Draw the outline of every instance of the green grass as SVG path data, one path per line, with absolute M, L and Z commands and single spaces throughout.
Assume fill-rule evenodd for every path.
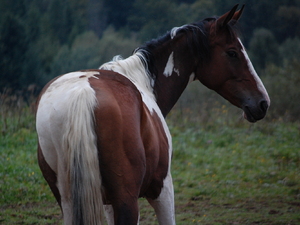
M 205 224 L 300 224 L 300 218 L 300 165 L 300 159 L 299 126 L 294 124 L 274 123 L 261 123 L 253 125 L 245 124 L 233 125 L 224 125 L 215 123 L 215 127 L 208 129 L 202 128 L 196 125 L 189 124 L 183 129 L 172 127 L 173 135 L 174 157 L 172 168 L 175 187 L 175 193 L 178 207 L 187 205 L 187 212 L 176 215 L 178 224 L 200 223 Z
M 252 124 L 240 120 L 228 119 L 226 107 L 220 107 L 220 111 L 215 111 L 206 122 L 185 111 L 175 109 L 168 118 L 168 122 L 173 138 L 173 149 L 172 172 L 175 191 L 176 211 L 177 224 L 212 224 L 216 225 L 233 224 L 272 224 L 276 225 L 293 224 L 300 224 L 300 123 L 286 123 L 282 121 L 260 122 Z M 29 109 L 24 109 L 23 114 L 13 114 L 1 121 L 0 156 L 0 224 L 61 224 L 61 212 L 39 170 L 36 157 L 36 142 L 37 138 L 34 128 L 34 116 Z M 145 200 L 141 198 L 141 224 L 157 224 L 153 211 Z

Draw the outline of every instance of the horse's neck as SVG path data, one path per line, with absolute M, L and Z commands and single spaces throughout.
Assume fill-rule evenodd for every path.
M 176 103 L 186 87 L 190 80 L 193 75 L 195 68 L 195 61 L 191 53 L 187 51 L 188 47 L 180 43 L 181 39 L 173 41 L 170 45 L 166 45 L 162 46 L 159 50 L 153 51 L 155 58 L 156 76 L 154 88 L 154 92 L 156 96 L 156 100 L 158 105 L 161 110 L 163 115 L 166 116 L 170 111 Z

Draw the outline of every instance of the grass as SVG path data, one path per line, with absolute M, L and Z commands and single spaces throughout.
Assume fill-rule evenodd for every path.
M 174 140 L 174 158 L 172 167 L 175 187 L 175 193 L 178 207 L 182 206 L 188 212 L 177 215 L 178 224 L 229 224 L 300 224 L 300 199 L 299 168 L 300 159 L 299 150 L 300 146 L 299 139 L 299 129 L 297 125 L 280 123 L 262 123 L 254 125 L 245 124 L 233 125 L 220 125 L 205 130 L 189 123 L 182 134 L 179 128 L 172 127 Z
M 195 112 L 179 105 L 172 112 L 168 118 L 168 122 L 173 138 L 173 152 L 172 170 L 175 192 L 176 216 L 177 224 L 204 224 L 208 225 L 241 224 L 271 224 L 275 225 L 300 224 L 300 124 L 283 122 L 279 119 L 275 121 L 264 121 L 254 124 L 250 124 L 240 119 L 236 120 L 239 116 L 230 116 L 231 112 L 225 104 L 211 110 L 204 118 L 195 116 Z M 0 148 L 0 224 L 61 224 L 61 213 L 51 193 L 38 168 L 36 156 L 36 142 L 37 138 L 34 127 L 34 115 L 28 106 L 8 111 L 2 111 L 1 129 Z M 140 203 L 141 213 L 141 224 L 157 224 L 153 211 L 145 200 L 141 199 Z

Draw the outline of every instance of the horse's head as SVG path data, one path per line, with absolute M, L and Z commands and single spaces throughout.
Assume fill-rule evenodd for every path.
M 244 7 L 240 10 L 236 11 L 238 4 L 230 11 L 217 19 L 208 21 L 206 29 L 208 33 L 210 56 L 205 65 L 199 67 L 196 73 L 196 77 L 207 87 L 214 90 L 230 102 L 236 106 L 243 109 L 245 118 L 251 122 L 256 122 L 264 117 L 270 104 L 270 100 L 267 92 L 259 77 L 255 71 L 243 45 L 234 28 L 235 23 L 237 22 L 241 15 Z

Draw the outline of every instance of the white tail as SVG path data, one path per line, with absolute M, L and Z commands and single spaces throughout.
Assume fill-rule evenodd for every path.
M 96 138 L 94 127 L 94 109 L 97 103 L 94 90 L 88 85 L 84 85 L 72 92 L 72 98 L 70 98 L 66 107 L 68 107 L 67 117 L 64 126 L 64 132 L 63 143 L 68 164 L 68 175 L 70 183 L 70 187 L 72 203 L 72 210 L 73 220 L 72 224 L 77 225 L 98 225 L 102 223 L 103 219 L 103 205 L 101 189 L 101 176 L 100 174 Z

